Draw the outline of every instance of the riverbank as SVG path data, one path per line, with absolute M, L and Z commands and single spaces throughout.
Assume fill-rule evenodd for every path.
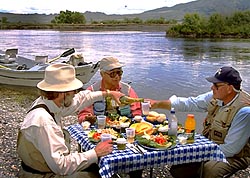
M 1 96 L 0 105 L 0 178 L 15 178 L 19 170 L 20 166 L 20 160 L 16 152 L 16 142 L 18 130 L 22 121 L 25 116 L 28 109 L 33 100 L 38 96 L 35 88 L 21 87 L 17 87 L 4 85 L 0 85 L 0 98 Z M 160 168 L 155 168 L 153 172 L 153 177 L 171 178 L 168 171 L 169 167 L 167 165 L 164 169 Z M 250 168 L 233 175 L 232 178 L 250 178 Z M 76 116 L 68 116 L 70 117 L 64 118 L 63 122 L 65 126 L 76 123 L 77 121 Z M 72 139 L 72 149 L 73 151 L 77 149 L 77 143 Z M 144 170 L 143 175 L 144 178 L 149 177 L 149 170 Z
M 36 29 L 47 30 L 51 30 L 80 31 L 91 31 L 95 32 L 102 31 L 134 31 L 153 32 L 166 32 L 166 30 L 172 25 L 166 24 L 114 24 L 97 24 L 89 25 L 69 24 L 65 24 L 61 25 L 55 24 L 6 24 L 1 26 L 1 23 L 0 25 L 0 29 L 10 30 L 14 29 L 18 29 L 23 30 L 33 29 L 38 30 Z

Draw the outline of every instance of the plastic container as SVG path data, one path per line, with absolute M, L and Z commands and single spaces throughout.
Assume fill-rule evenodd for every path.
M 126 148 L 126 144 L 127 142 L 125 138 L 118 138 L 117 141 L 116 140 L 118 150 L 125 150 Z
M 179 143 L 183 145 L 187 143 L 187 135 L 183 134 L 181 134 L 177 136 Z
M 170 121 L 168 122 L 169 126 L 168 135 L 173 136 L 177 136 L 178 124 L 178 120 L 175 114 L 175 111 L 173 107 L 170 112 L 170 115 L 168 120 Z
M 185 122 L 185 133 L 188 137 L 187 139 L 187 143 L 192 143 L 194 142 L 195 132 L 196 126 L 196 122 L 193 114 L 188 114 Z

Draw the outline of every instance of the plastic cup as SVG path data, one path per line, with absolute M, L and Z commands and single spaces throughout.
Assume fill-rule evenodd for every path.
M 133 128 L 126 128 L 126 132 L 127 142 L 129 143 L 133 143 L 135 138 L 135 129 Z
M 143 115 L 145 115 L 145 116 L 149 114 L 150 108 L 150 102 L 148 101 L 144 101 L 146 102 L 141 102 L 141 106 Z
M 101 134 L 101 142 L 103 142 L 107 140 L 112 140 L 112 135 L 110 134 Z
M 97 125 L 99 129 L 104 129 L 106 124 L 106 116 L 104 115 L 101 115 L 97 116 Z

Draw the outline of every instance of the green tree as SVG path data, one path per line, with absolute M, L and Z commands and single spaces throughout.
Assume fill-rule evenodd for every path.
M 8 21 L 7 17 L 2 17 L 0 21 L 3 25 L 4 24 L 8 23 Z
M 222 35 L 220 34 L 224 32 L 226 27 L 225 26 L 225 18 L 220 14 L 216 14 L 218 13 L 211 15 L 208 21 L 208 26 L 207 30 L 208 30 L 210 34 L 215 35 Z
M 210 16 L 208 19 L 200 17 L 198 14 L 186 14 L 182 23 L 174 25 L 166 31 L 167 36 L 178 37 L 216 37 L 214 38 L 223 37 L 229 37 L 246 38 L 250 38 L 250 11 L 240 11 L 242 12 L 237 12 L 230 16 L 221 16 L 223 15 L 217 13 Z
M 186 14 L 184 17 L 184 19 L 182 25 L 181 33 L 188 35 L 197 34 L 195 35 L 200 35 L 204 32 L 203 30 L 205 26 L 206 23 L 205 18 L 203 18 L 196 13 L 192 14 Z
M 51 23 L 64 24 L 85 24 L 86 22 L 85 16 L 78 12 L 74 12 L 67 10 L 65 11 L 60 11 L 60 14 L 54 18 L 51 22 Z
M 236 12 L 231 16 L 233 17 L 229 17 L 228 20 L 228 24 L 235 25 L 243 25 L 250 24 L 250 11 L 243 11 L 241 12 Z

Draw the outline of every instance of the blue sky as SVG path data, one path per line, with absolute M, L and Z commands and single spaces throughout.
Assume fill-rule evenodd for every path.
M 1 0 L 0 11 L 1 12 L 19 13 L 23 14 L 30 13 L 36 13 L 43 14 L 58 13 L 62 10 L 65 11 L 66 9 L 71 11 L 75 11 L 84 13 L 85 11 L 98 12 L 102 12 L 108 14 L 129 14 L 140 13 L 145 11 L 163 7 L 171 7 L 177 4 L 190 2 L 195 0 Z

